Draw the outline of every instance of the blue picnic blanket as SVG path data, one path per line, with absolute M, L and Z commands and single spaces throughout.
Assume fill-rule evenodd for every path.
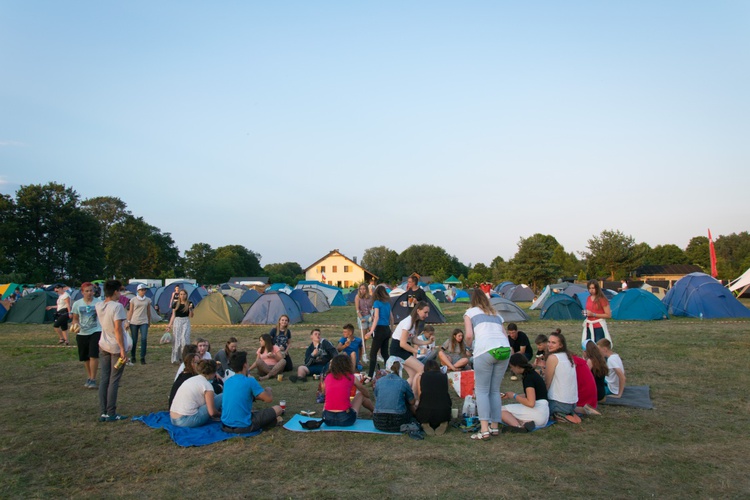
M 366 419 L 357 419 L 353 425 L 348 427 L 328 426 L 324 424 L 319 428 L 314 430 L 306 429 L 301 426 L 301 422 L 313 419 L 320 420 L 313 418 L 296 414 L 289 421 L 285 423 L 283 427 L 288 430 L 298 432 L 323 432 L 327 431 L 376 433 L 390 435 L 400 435 L 400 432 L 393 433 L 381 431 L 375 428 L 372 420 Z
M 221 422 L 211 421 L 207 424 L 203 426 L 192 428 L 187 428 L 175 426 L 171 423 L 169 412 L 164 411 L 142 416 L 136 416 L 131 419 L 134 421 L 140 421 L 152 428 L 160 428 L 165 429 L 176 444 L 183 447 L 198 446 L 202 446 L 237 437 L 250 437 L 259 434 L 261 431 L 243 434 L 228 433 L 221 430 Z

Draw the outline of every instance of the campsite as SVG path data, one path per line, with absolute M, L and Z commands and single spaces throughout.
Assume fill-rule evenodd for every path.
M 580 426 L 558 424 L 528 435 L 505 434 L 488 442 L 474 442 L 458 429 L 420 441 L 408 437 L 334 432 L 301 434 L 278 427 L 251 438 L 236 438 L 207 446 L 180 448 L 165 433 L 135 422 L 97 423 L 97 395 L 81 387 L 81 369 L 73 348 L 56 348 L 49 324 L 0 324 L 0 378 L 6 403 L 0 407 L 3 428 L 0 497 L 63 497 L 140 496 L 175 498 L 184 490 L 236 498 L 284 498 L 361 496 L 366 498 L 417 497 L 491 497 L 588 496 L 596 488 L 611 497 L 742 497 L 750 491 L 746 468 L 746 432 L 750 422 L 747 397 L 735 389 L 750 385 L 750 321 L 673 318 L 666 321 L 610 321 L 615 346 L 627 365 L 629 384 L 650 386 L 654 410 L 602 406 L 603 416 L 586 418 Z M 169 363 L 169 347 L 149 342 L 149 365 L 126 368 L 120 390 L 120 410 L 131 417 L 164 409 L 175 367 Z M 338 340 L 341 325 L 354 319 L 354 306 L 338 306 L 321 313 L 306 315 L 303 322 L 292 325 L 294 360 L 301 359 L 311 328 L 318 325 L 327 339 Z M 255 350 L 259 334 L 268 332 L 269 326 L 204 326 L 195 324 L 192 337 L 207 337 L 215 353 L 229 336 L 237 336 L 242 349 Z M 287 418 L 303 410 L 322 411 L 315 401 L 315 383 L 266 382 L 274 391 L 274 399 L 287 399 Z M 519 325 L 530 337 L 559 328 L 573 339 L 580 337 L 580 320 L 543 321 L 525 302 L 522 309 L 531 319 Z M 440 343 L 459 322 L 468 304 L 441 304 L 447 323 L 435 325 Z M 505 377 L 502 388 L 518 391 L 520 384 Z M 156 339 L 163 329 L 155 324 L 150 335 Z

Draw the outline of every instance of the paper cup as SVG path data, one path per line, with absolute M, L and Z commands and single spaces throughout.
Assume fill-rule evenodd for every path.
M 458 409 L 456 408 L 452 408 L 451 411 L 451 415 L 453 419 L 459 418 L 458 417 Z
M 283 382 L 283 374 L 278 374 L 277 377 L 277 381 L 281 382 L 282 380 Z

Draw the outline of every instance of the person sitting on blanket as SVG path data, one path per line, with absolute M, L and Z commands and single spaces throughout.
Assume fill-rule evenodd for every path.
M 183 370 L 176 378 L 172 386 L 169 397 L 169 407 L 171 407 L 175 396 L 178 390 L 183 383 L 194 376 L 198 375 L 197 368 L 197 364 L 201 359 L 199 354 L 189 349 L 189 344 L 183 348 Z
M 351 426 L 355 423 L 359 409 L 363 406 L 372 412 L 374 410 L 368 390 L 355 378 L 352 364 L 348 355 L 340 354 L 331 359 L 329 372 L 324 381 L 325 401 L 323 419 L 327 426 Z
M 361 338 L 355 337 L 354 332 L 354 326 L 351 324 L 345 324 L 342 329 L 342 336 L 337 345 L 336 348 L 339 353 L 343 352 L 345 354 L 349 356 L 354 367 L 355 371 L 359 371 L 363 368 L 360 361 L 364 352 L 363 342 Z
M 374 388 L 374 392 L 376 404 L 373 414 L 373 423 L 376 429 L 386 432 L 400 432 L 401 425 L 409 423 L 412 418 L 413 407 L 415 402 L 414 393 L 409 385 L 399 374 L 401 363 L 397 361 L 391 364 L 389 374 L 379 379 Z
M 220 415 L 222 404 L 222 395 L 215 396 L 214 389 L 210 381 L 215 377 L 217 363 L 213 360 L 200 360 L 197 366 L 198 375 L 190 378 L 180 386 L 170 407 L 170 418 L 173 425 L 180 427 L 197 427 L 207 424 L 211 418 L 217 419 Z
M 214 360 L 217 362 L 217 374 L 222 381 L 233 374 L 229 365 L 229 359 L 232 353 L 237 351 L 238 345 L 238 340 L 234 337 L 230 337 L 227 341 L 224 348 L 217 353 Z
M 584 359 L 578 356 L 573 355 L 573 359 L 575 364 L 576 375 L 578 394 L 578 401 L 575 409 L 576 413 L 580 415 L 584 414 L 589 415 L 602 415 L 596 410 L 597 404 L 597 393 L 596 382 L 592 373 Z
M 448 376 L 440 371 L 440 366 L 436 360 L 432 359 L 425 362 L 425 371 L 418 378 L 416 383 L 417 389 L 417 399 L 419 403 L 415 415 L 427 435 L 441 435 L 445 433 L 451 418 L 451 399 L 448 390 Z M 376 392 L 376 405 L 378 401 Z
M 457 328 L 452 331 L 451 338 L 447 340 L 441 347 L 438 356 L 442 365 L 449 371 L 458 371 L 470 369 L 469 363 L 470 359 L 470 355 L 464 342 L 464 333 L 461 329 Z
M 578 394 L 575 364 L 572 358 L 572 354 L 568 351 L 565 338 L 559 328 L 550 334 L 548 342 L 549 354 L 547 359 L 544 377 L 548 392 L 549 410 L 558 422 L 580 423 L 581 419 L 574 412 L 575 406 L 578 400 Z
M 596 343 L 607 362 L 608 373 L 605 378 L 606 386 L 606 393 L 608 397 L 617 398 L 621 398 L 626 385 L 626 379 L 623 362 L 619 355 L 615 353 L 611 350 L 611 342 L 606 339 L 601 339 Z
M 543 376 L 546 364 L 546 360 L 548 353 L 548 337 L 543 334 L 539 334 L 535 339 L 535 344 L 537 349 L 533 365 L 539 374 Z
M 337 350 L 327 339 L 321 338 L 321 332 L 318 328 L 312 330 L 310 334 L 311 342 L 307 348 L 305 354 L 305 364 L 298 367 L 297 374 L 290 376 L 290 381 L 295 382 L 300 381 L 305 382 L 308 375 L 321 375 L 327 370 L 329 362 L 337 355 Z
M 233 433 L 250 433 L 272 425 L 276 425 L 284 411 L 281 407 L 277 405 L 253 411 L 253 403 L 256 399 L 270 404 L 273 400 L 270 388 L 264 389 L 255 378 L 249 375 L 249 368 L 246 351 L 237 351 L 230 356 L 229 364 L 235 375 L 227 380 L 224 387 L 221 419 L 223 431 Z
M 597 401 L 600 402 L 604 401 L 606 397 L 606 383 L 605 379 L 608 373 L 608 369 L 607 364 L 599 348 L 593 341 L 589 340 L 586 344 L 586 348 L 584 352 L 584 357 L 587 361 L 587 365 L 593 374 L 597 389 Z
M 546 427 L 550 415 L 547 386 L 542 378 L 535 370 L 523 353 L 514 353 L 509 360 L 509 367 L 512 373 L 522 377 L 523 393 L 506 392 L 502 395 L 502 399 L 513 400 L 514 404 L 506 404 L 502 406 L 502 420 L 505 425 L 501 432 L 528 432 L 537 427 Z
M 275 377 L 282 372 L 286 364 L 286 355 L 279 346 L 273 343 L 273 339 L 270 334 L 263 334 L 259 337 L 260 345 L 256 353 L 256 359 L 249 369 L 250 371 L 257 369 L 259 377 L 258 378 L 259 381 L 264 381 Z

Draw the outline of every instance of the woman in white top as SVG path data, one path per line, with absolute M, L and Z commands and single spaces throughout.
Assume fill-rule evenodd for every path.
M 173 425 L 181 427 L 197 427 L 207 424 L 210 418 L 219 418 L 222 405 L 222 395 L 216 395 L 210 381 L 215 377 L 216 369 L 216 362 L 212 360 L 202 360 L 197 364 L 198 375 L 188 379 L 178 389 L 170 408 L 170 419 Z
M 464 315 L 464 326 L 466 342 L 470 345 L 473 343 L 476 400 L 480 423 L 480 431 L 470 436 L 476 440 L 485 440 L 499 433 L 499 424 L 502 420 L 502 407 L 500 391 L 500 385 L 507 368 L 511 351 L 509 342 L 503 324 L 503 319 L 491 305 L 488 298 L 479 288 L 475 288 L 471 298 L 471 306 Z
M 392 335 L 390 350 L 390 356 L 395 356 L 404 360 L 403 365 L 407 372 L 408 376 L 407 381 L 416 394 L 416 389 L 415 385 L 417 378 L 424 370 L 424 366 L 417 358 L 417 348 L 412 345 L 411 341 L 417 333 L 420 325 L 427 317 L 430 309 L 428 303 L 424 301 L 419 301 L 412 310 L 410 315 L 402 320 L 397 326 Z
M 571 354 L 568 350 L 565 338 L 559 329 L 549 335 L 548 344 L 548 353 L 544 377 L 548 392 L 549 412 L 559 422 L 581 423 L 581 419 L 574 412 L 578 397 L 577 379 L 575 365 Z
M 127 320 L 130 325 L 130 330 L 133 343 L 131 355 L 131 360 L 136 360 L 136 348 L 140 331 L 141 337 L 140 363 L 145 365 L 145 357 L 147 350 L 147 344 L 148 330 L 151 319 L 151 299 L 146 296 L 147 286 L 143 284 L 139 284 L 137 288 L 137 295 L 129 302 L 128 316 Z

